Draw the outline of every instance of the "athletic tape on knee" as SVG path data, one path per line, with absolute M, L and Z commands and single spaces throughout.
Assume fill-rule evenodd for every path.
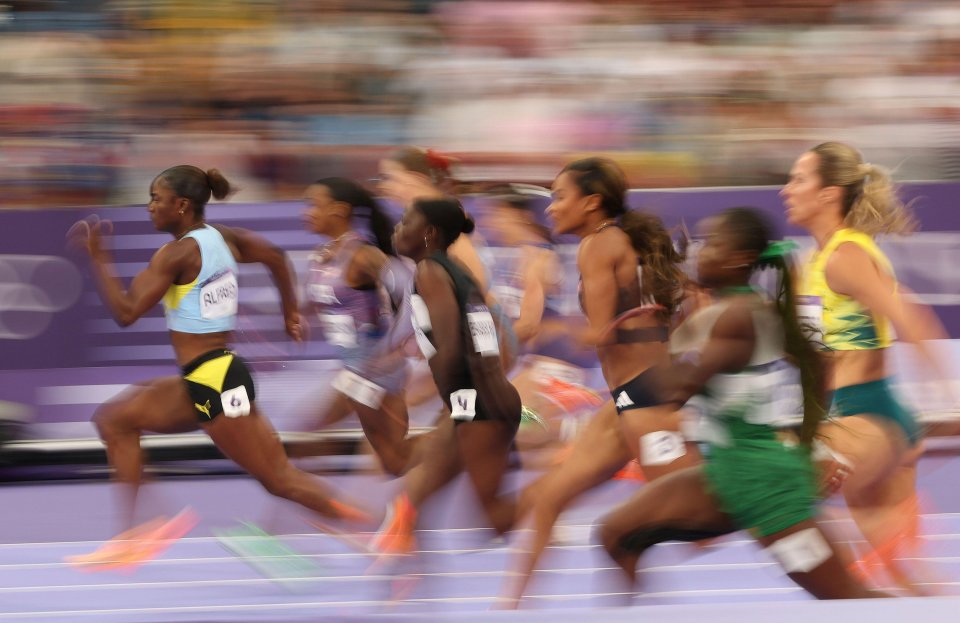
M 766 549 L 771 555 L 784 569 L 788 573 L 805 573 L 815 569 L 832 556 L 832 550 L 818 529 L 812 527 L 794 533 L 780 539 L 769 545 Z
M 685 439 L 679 432 L 669 431 L 657 431 L 640 436 L 640 453 L 641 465 L 648 466 L 666 465 L 686 454 Z
M 351 399 L 372 409 L 380 409 L 386 390 L 378 385 L 348 370 L 343 370 L 333 380 L 332 387 Z

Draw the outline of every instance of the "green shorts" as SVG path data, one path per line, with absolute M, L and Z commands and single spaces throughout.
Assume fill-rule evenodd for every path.
M 891 420 L 899 426 L 911 443 L 915 445 L 922 437 L 920 429 L 912 413 L 903 407 L 892 392 L 889 379 L 881 379 L 874 381 L 853 385 L 836 389 L 833 395 L 833 405 L 840 417 L 844 417 L 856 415 L 872 415 Z
M 785 446 L 771 435 L 769 439 L 735 439 L 731 446 L 713 446 L 704 468 L 710 492 L 719 500 L 721 510 L 732 517 L 738 528 L 751 530 L 758 536 L 770 536 L 801 522 L 814 517 L 817 500 L 817 486 L 815 470 L 807 452 L 802 448 Z
M 214 350 L 198 357 L 185 366 L 182 370 L 184 380 L 198 418 L 202 422 L 209 422 L 222 413 L 228 417 L 240 417 L 249 415 L 255 396 L 254 382 L 245 362 L 229 350 Z

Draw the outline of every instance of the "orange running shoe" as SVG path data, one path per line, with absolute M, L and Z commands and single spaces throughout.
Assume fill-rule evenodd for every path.
M 544 397 L 569 413 L 599 406 L 603 403 L 603 399 L 597 394 L 584 386 L 563 381 L 551 376 L 543 385 L 541 392 Z
M 613 477 L 614 480 L 634 480 L 638 482 L 645 483 L 646 481 L 642 468 L 637 459 L 632 459 L 618 472 Z
M 351 505 L 336 499 L 330 499 L 329 503 L 338 515 L 338 518 L 351 523 L 371 523 L 373 519 L 369 514 Z
M 66 561 L 71 564 L 91 571 L 118 570 L 132 571 L 142 564 L 156 558 L 178 540 L 187 534 L 197 525 L 199 518 L 190 508 L 186 508 L 171 519 L 159 518 L 119 535 L 126 539 L 115 538 L 92 554 L 68 557 Z
M 153 532 L 167 521 L 167 517 L 161 516 L 134 527 L 112 538 L 91 553 L 66 556 L 63 560 L 71 565 L 78 566 L 94 565 L 115 562 L 132 548 L 134 543 L 145 535 Z
M 387 509 L 387 513 L 383 523 L 371 542 L 371 548 L 381 554 L 394 555 L 409 554 L 417 549 L 414 531 L 417 513 L 415 508 L 410 502 L 406 493 L 400 493 L 390 504 Z

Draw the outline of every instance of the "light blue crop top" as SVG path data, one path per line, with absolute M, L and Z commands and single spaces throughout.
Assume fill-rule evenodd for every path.
M 168 330 L 197 334 L 231 331 L 235 328 L 238 305 L 238 267 L 231 251 L 219 231 L 206 224 L 202 229 L 193 230 L 183 236 L 196 239 L 201 255 L 201 268 L 197 278 L 188 284 L 170 286 L 163 299 Z

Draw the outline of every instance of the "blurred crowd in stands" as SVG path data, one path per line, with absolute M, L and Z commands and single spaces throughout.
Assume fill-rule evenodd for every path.
M 242 201 L 297 197 L 310 180 L 336 174 L 364 180 L 375 174 L 377 160 L 398 144 L 423 145 L 457 157 L 462 179 L 548 183 L 562 163 L 583 152 L 614 154 L 638 187 L 780 184 L 795 153 L 829 138 L 859 145 L 872 160 L 897 168 L 899 180 L 960 179 L 960 4 L 953 0 L 446 0 L 0 0 L 0 207 L 143 203 L 150 174 L 181 161 L 221 169 L 243 186 Z

